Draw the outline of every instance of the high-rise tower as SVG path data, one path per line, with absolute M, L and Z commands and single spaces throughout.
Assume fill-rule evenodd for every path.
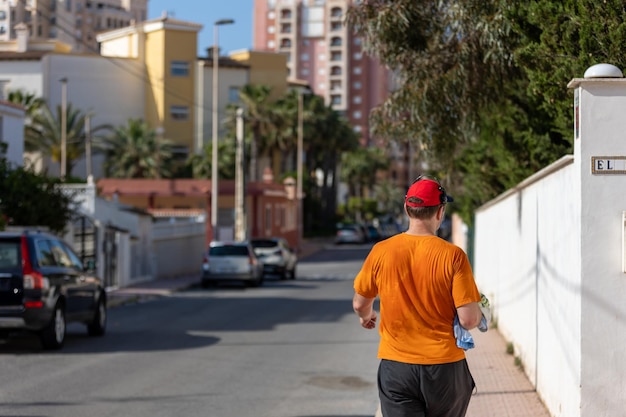
M 315 94 L 322 96 L 334 109 L 343 113 L 361 136 L 361 143 L 366 146 L 372 144 L 369 130 L 368 117 L 371 109 L 383 102 L 388 95 L 391 87 L 391 73 L 375 59 L 368 56 L 362 51 L 361 38 L 355 35 L 345 23 L 346 12 L 355 0 L 255 0 L 254 27 L 254 49 L 286 53 L 290 78 L 304 80 L 308 82 Z

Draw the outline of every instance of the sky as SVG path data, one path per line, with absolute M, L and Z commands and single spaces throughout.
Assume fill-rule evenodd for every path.
M 222 56 L 234 51 L 244 49 L 252 50 L 253 8 L 254 0 L 148 0 L 148 20 L 160 17 L 165 10 L 170 17 L 204 25 L 198 36 L 198 56 L 206 56 L 206 50 L 214 44 L 214 22 L 221 19 L 234 19 L 234 24 L 219 26 L 218 41 Z

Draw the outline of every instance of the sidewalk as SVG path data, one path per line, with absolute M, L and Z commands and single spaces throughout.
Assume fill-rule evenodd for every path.
M 550 415 L 523 371 L 515 365 L 515 360 L 514 356 L 506 352 L 507 346 L 506 341 L 497 330 L 493 328 L 484 333 L 475 330 L 471 332 L 475 342 L 475 348 L 467 351 L 466 356 L 477 387 L 475 393 L 471 399 L 466 417 L 549 417 Z

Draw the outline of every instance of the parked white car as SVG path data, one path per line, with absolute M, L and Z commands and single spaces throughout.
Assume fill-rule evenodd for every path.
M 259 238 L 251 239 L 251 243 L 257 256 L 262 260 L 265 274 L 278 274 L 282 280 L 288 278 L 295 279 L 296 275 L 297 257 L 295 252 L 284 238 L 273 237 L 271 238 Z
M 212 241 L 203 258 L 201 284 L 203 288 L 207 288 L 212 284 L 216 284 L 221 281 L 240 281 L 249 286 L 260 286 L 263 282 L 264 275 L 263 268 L 263 263 L 255 253 L 249 241 L 237 242 L 226 242 Z

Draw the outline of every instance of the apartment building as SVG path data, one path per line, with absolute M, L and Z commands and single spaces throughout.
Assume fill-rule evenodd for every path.
M 360 37 L 356 36 L 345 23 L 345 15 L 354 0 L 255 0 L 254 35 L 254 50 L 265 50 L 284 53 L 287 57 L 290 78 L 306 80 L 316 95 L 323 96 L 328 104 L 345 115 L 351 122 L 355 130 L 361 134 L 363 146 L 373 144 L 369 133 L 368 117 L 370 110 L 385 100 L 391 88 L 391 76 L 390 71 L 373 58 L 366 55 L 363 50 Z
M 147 7 L 148 0 L 0 0 L 0 41 L 9 41 L 17 38 L 16 26 L 24 25 L 28 28 L 29 38 L 36 41 L 40 40 L 53 39 L 70 45 L 73 52 L 88 53 L 98 53 L 98 46 L 96 35 L 101 32 L 129 26 L 135 22 L 145 21 L 147 17 Z

